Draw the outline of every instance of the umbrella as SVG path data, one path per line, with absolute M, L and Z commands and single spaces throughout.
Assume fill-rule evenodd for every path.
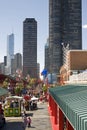
M 10 97 L 6 97 L 6 99 L 21 99 L 19 100 L 23 99 L 23 97 L 17 96 L 8 96 Z
M 30 100 L 30 96 L 29 95 L 25 95 L 24 98 L 26 100 Z
M 21 100 L 22 99 L 24 98 L 20 96 L 13 96 L 13 97 Z
M 37 99 L 34 95 L 31 99 L 31 101 L 36 100 L 38 100 L 38 97 Z

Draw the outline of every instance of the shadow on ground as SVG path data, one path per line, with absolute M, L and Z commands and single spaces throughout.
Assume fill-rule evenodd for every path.
M 26 130 L 25 129 L 24 127 L 23 129 L 24 123 L 20 121 L 21 122 L 15 121 L 17 122 L 11 121 L 13 122 L 9 121 L 11 122 L 6 122 L 6 123 L 0 130 L 20 130 L 18 129 L 22 130 Z
M 41 108 L 37 108 L 40 109 L 45 109 L 43 108 L 39 107 Z

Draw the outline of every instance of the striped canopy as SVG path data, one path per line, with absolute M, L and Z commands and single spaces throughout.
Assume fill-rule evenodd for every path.
M 49 91 L 50 95 L 54 98 L 55 101 L 59 106 L 63 112 L 66 117 L 67 117 L 70 122 L 72 126 L 75 130 L 87 130 L 87 85 L 65 85 L 65 86 L 50 88 Z

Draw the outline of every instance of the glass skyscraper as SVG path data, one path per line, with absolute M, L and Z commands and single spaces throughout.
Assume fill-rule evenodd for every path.
M 68 43 L 70 49 L 82 49 L 82 13 L 81 0 L 66 0 L 68 1 L 62 0 L 49 0 L 49 51 L 50 65 L 49 70 L 50 68 L 50 73 L 52 72 L 59 73 L 60 68 L 63 63 L 63 59 L 62 43 L 64 43 L 65 47 Z
M 14 34 L 13 33 L 9 35 L 8 34 L 7 41 L 7 74 L 11 74 L 11 71 L 12 67 L 11 69 L 12 65 L 12 61 L 14 58 Z

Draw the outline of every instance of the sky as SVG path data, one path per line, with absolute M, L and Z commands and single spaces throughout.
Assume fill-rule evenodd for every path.
M 47 39 L 49 35 L 49 5 L 48 0 L 0 0 L 0 62 L 3 62 L 3 59 L 6 54 L 7 56 L 7 35 L 14 33 L 15 37 L 15 42 L 14 40 L 15 47 L 14 49 L 15 53 L 19 53 L 18 52 L 22 54 L 23 36 L 23 21 L 27 18 L 35 18 L 35 19 L 37 22 L 37 62 L 40 63 L 40 70 L 41 72 L 44 68 L 44 47 L 47 41 Z M 82 33 L 82 43 L 83 49 L 87 49 L 87 0 L 82 0 L 82 28 L 83 26 Z

